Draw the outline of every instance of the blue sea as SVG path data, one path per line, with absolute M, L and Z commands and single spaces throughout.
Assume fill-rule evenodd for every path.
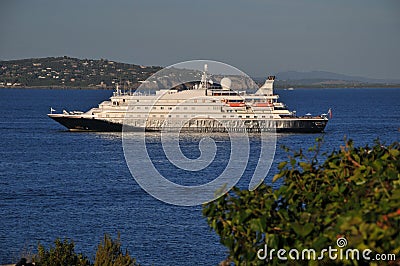
M 227 257 L 227 249 L 220 244 L 218 236 L 210 230 L 201 211 L 201 206 L 191 207 L 180 207 L 164 203 L 147 194 L 132 177 L 124 158 L 121 133 L 86 133 L 68 132 L 63 127 L 47 117 L 51 107 L 60 112 L 64 110 L 87 110 L 110 96 L 112 91 L 92 90 L 0 89 L 0 264 L 15 263 L 20 258 L 35 252 L 38 242 L 48 247 L 57 238 L 71 238 L 75 243 L 77 252 L 84 253 L 93 259 L 98 245 L 106 232 L 115 238 L 120 231 L 123 246 L 143 265 L 216 265 Z M 295 150 L 308 148 L 314 145 L 317 137 L 323 137 L 322 152 L 330 152 L 344 144 L 344 138 L 353 139 L 356 145 L 372 145 L 377 138 L 387 144 L 400 140 L 400 89 L 379 88 L 360 88 L 356 89 L 298 89 L 291 91 L 277 90 L 281 100 L 299 115 L 310 113 L 314 115 L 325 113 L 331 108 L 333 116 L 323 134 L 287 134 L 277 136 L 277 148 L 274 161 L 265 182 L 270 183 L 278 163 L 288 157 L 280 146 L 285 145 Z M 227 156 L 223 151 L 229 151 L 229 139 L 216 135 L 218 163 L 211 163 L 206 173 L 222 172 Z M 150 157 L 156 158 L 165 172 L 173 175 L 176 167 L 169 164 L 165 156 L 159 156 L 160 146 L 155 137 L 149 140 L 148 151 Z M 185 155 L 192 158 L 199 156 L 199 143 L 202 135 L 184 135 L 180 142 Z M 252 165 L 257 164 L 257 156 L 249 157 L 249 165 L 239 186 L 245 186 L 252 173 Z M 179 171 L 180 181 L 193 176 L 189 172 Z M 251 138 L 251 145 L 256 151 L 259 143 L 256 138 Z

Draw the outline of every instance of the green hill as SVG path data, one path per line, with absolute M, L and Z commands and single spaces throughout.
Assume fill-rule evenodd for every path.
M 161 67 L 150 67 L 116 62 L 103 59 L 98 60 L 73 58 L 64 56 L 65 57 L 52 57 L 33 59 L 27 59 L 4 61 L 0 61 L 0 87 L 35 87 L 58 88 L 113 88 L 115 83 L 126 84 L 132 87 L 137 87 L 140 81 L 145 80 L 151 75 L 161 69 Z

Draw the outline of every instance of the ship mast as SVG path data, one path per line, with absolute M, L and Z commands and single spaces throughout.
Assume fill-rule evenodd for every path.
M 120 94 L 119 84 L 117 82 L 116 84 L 116 95 L 119 96 Z
M 208 66 L 206 63 L 204 66 L 204 69 L 200 83 L 200 84 L 199 88 L 202 89 L 208 89 L 208 82 L 207 80 L 208 76 L 207 72 L 208 70 Z

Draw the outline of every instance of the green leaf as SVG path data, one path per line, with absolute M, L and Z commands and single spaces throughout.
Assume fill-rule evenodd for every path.
M 287 164 L 287 162 L 285 161 L 281 162 L 278 164 L 278 169 L 280 169 L 280 170 L 284 168 Z
M 264 228 L 265 224 L 265 219 L 264 222 L 262 218 L 258 218 L 256 219 L 252 219 L 250 222 L 250 229 L 255 232 L 265 232 Z
M 305 225 L 297 224 L 299 223 L 295 223 L 291 225 L 296 234 L 302 237 L 304 237 L 311 233 L 314 227 L 315 226 L 311 223 L 306 223 Z
M 400 151 L 396 149 L 390 149 L 389 152 L 393 157 L 399 157 L 400 153 Z

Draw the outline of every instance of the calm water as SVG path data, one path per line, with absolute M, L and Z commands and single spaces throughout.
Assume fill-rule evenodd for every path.
M 57 237 L 74 239 L 77 251 L 93 257 L 97 246 L 106 232 L 114 236 L 120 231 L 123 244 L 142 265 L 215 265 L 226 257 L 227 251 L 219 242 L 217 235 L 210 231 L 201 213 L 201 207 L 178 207 L 162 203 L 145 193 L 132 178 L 125 162 L 121 142 L 121 133 L 70 133 L 46 116 L 51 106 L 57 110 L 86 110 L 110 96 L 110 91 L 51 90 L 20 90 L 0 89 L 0 264 L 12 263 L 30 250 L 35 250 L 38 241 L 46 245 L 52 243 Z M 292 91 L 278 91 L 283 101 L 300 115 L 306 113 L 319 114 L 327 111 L 329 107 L 333 109 L 333 118 L 328 124 L 324 138 L 323 151 L 330 151 L 342 144 L 345 135 L 354 140 L 356 145 L 372 144 L 376 137 L 389 144 L 400 139 L 400 89 L 300 89 Z M 292 134 L 278 136 L 278 146 L 283 144 L 295 149 L 312 147 L 318 134 Z M 198 143 L 200 136 L 184 136 L 181 142 L 185 154 L 192 158 L 199 156 Z M 150 138 L 149 152 L 152 157 L 157 158 L 164 173 L 177 170 L 159 156 L 160 144 Z M 225 165 L 226 156 L 221 152 L 218 162 L 211 164 L 207 171 L 219 173 Z M 287 157 L 278 147 L 272 169 L 266 179 L 268 183 L 276 169 L 277 163 Z M 229 150 L 229 143 L 223 137 L 216 140 L 219 150 Z M 251 157 L 245 175 L 248 179 L 257 158 Z M 252 139 L 252 148 L 257 150 L 258 140 Z M 183 181 L 186 176 L 183 172 L 178 174 Z

